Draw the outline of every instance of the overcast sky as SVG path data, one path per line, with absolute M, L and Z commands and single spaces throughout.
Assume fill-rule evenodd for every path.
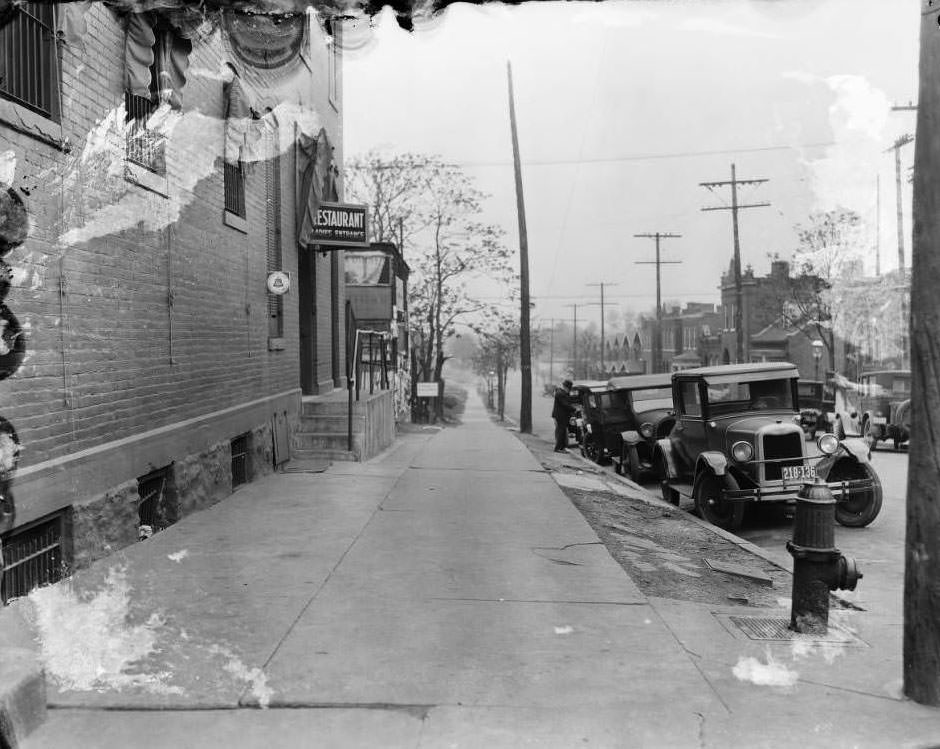
M 506 76 L 507 59 L 512 62 L 530 251 L 531 286 L 537 318 L 571 318 L 570 304 L 598 301 L 598 289 L 587 284 L 610 281 L 607 299 L 641 312 L 655 306 L 654 267 L 633 263 L 654 257 L 653 241 L 634 238 L 634 233 L 675 232 L 684 236 L 663 242 L 663 258 L 683 262 L 663 267 L 663 300 L 718 302 L 717 284 L 732 255 L 731 211 L 701 211 L 701 207 L 730 204 L 730 187 L 711 193 L 698 183 L 729 179 L 732 160 L 740 178 L 768 178 L 766 185 L 741 189 L 741 201 L 773 204 L 740 212 L 742 259 L 760 274 L 769 270 L 769 252 L 788 258 L 796 245 L 793 227 L 813 211 L 842 206 L 861 212 L 869 227 L 868 270 L 874 271 L 877 179 L 881 182 L 881 269 L 897 267 L 894 160 L 887 150 L 898 135 L 914 130 L 914 113 L 890 110 L 917 97 L 918 0 L 789 0 L 608 2 L 456 5 L 410 34 L 399 29 L 388 11 L 349 35 L 368 42 L 344 53 L 344 138 L 347 157 L 370 149 L 432 153 L 462 165 L 489 197 L 484 218 L 506 228 L 509 246 L 518 249 Z M 903 149 L 906 252 L 910 263 L 910 187 L 905 178 L 914 150 Z M 599 305 L 578 310 L 579 321 L 599 318 Z

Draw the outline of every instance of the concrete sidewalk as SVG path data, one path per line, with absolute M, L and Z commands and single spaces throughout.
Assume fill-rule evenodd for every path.
M 725 609 L 643 596 L 542 466 L 471 397 L 462 426 L 402 436 L 391 450 L 366 464 L 335 464 L 325 473 L 278 473 L 241 488 L 231 498 L 42 592 L 17 611 L 41 640 L 50 708 L 47 722 L 23 744 L 28 747 L 572 747 L 927 746 L 940 743 L 940 712 L 899 699 L 901 618 L 839 611 L 846 636 L 825 642 L 754 640 L 730 616 L 755 617 L 764 625 L 788 612 L 737 606 Z

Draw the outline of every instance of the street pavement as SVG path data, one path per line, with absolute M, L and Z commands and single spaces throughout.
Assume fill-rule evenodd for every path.
M 926 747 L 940 744 L 940 711 L 901 699 L 900 615 L 833 610 L 833 629 L 825 639 L 752 639 L 744 630 L 767 633 L 789 618 L 788 608 L 719 607 L 643 596 L 548 473 L 507 429 L 491 420 L 473 394 L 461 426 L 401 435 L 391 449 L 365 464 L 335 463 L 326 472 L 275 473 L 241 488 L 228 499 L 7 609 L 31 632 L 46 670 L 49 710 L 46 723 L 22 743 L 26 747 L 773 747 Z

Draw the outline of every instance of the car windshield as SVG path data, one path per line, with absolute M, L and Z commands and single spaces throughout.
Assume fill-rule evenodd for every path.
M 673 407 L 672 392 L 671 387 L 662 387 L 660 388 L 654 388 L 630 391 L 630 397 L 634 405 L 635 410 L 640 411 L 644 411 L 654 409 L 670 409 Z
M 738 383 L 709 384 L 707 388 L 709 409 L 712 414 L 732 413 L 757 410 L 794 410 L 790 379 L 778 379 Z

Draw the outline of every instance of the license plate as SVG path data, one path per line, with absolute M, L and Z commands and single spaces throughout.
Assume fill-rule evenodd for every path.
M 798 466 L 782 466 L 782 478 L 785 480 L 792 480 L 815 479 L 816 475 L 816 470 L 815 466 L 800 465 Z
M 872 417 L 872 423 L 880 425 L 885 425 L 887 422 L 887 418 L 885 417 Z

